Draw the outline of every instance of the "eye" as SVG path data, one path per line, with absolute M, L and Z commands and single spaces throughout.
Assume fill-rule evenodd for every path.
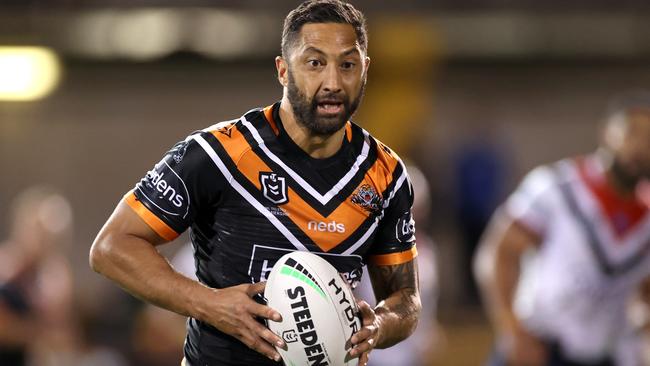
M 355 63 L 347 61 L 345 62 L 343 62 L 341 66 L 344 69 L 352 69 L 355 65 Z
M 321 66 L 322 64 L 320 60 L 315 59 L 311 59 L 307 61 L 308 65 L 315 68 Z

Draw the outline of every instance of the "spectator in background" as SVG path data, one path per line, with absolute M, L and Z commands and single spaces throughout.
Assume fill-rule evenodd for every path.
M 32 364 L 41 366 L 56 365 L 71 365 L 75 344 L 75 332 L 72 315 L 72 278 L 69 264 L 62 252 L 63 247 L 70 242 L 72 230 L 72 210 L 67 200 L 53 189 L 45 187 L 34 187 L 25 191 L 16 198 L 12 207 L 11 216 L 10 236 L 0 247 L 0 366 L 14 366 Z
M 455 188 L 457 209 L 456 213 L 463 245 L 462 262 L 462 268 L 471 268 L 473 259 L 481 237 L 493 213 L 503 198 L 503 189 L 506 173 L 506 164 L 503 150 L 494 139 L 490 138 L 490 131 L 479 131 L 472 140 L 462 144 L 457 152 L 454 160 L 455 164 Z M 471 271 L 463 271 L 463 282 L 465 290 L 464 302 L 468 305 L 479 305 L 478 291 L 472 275 Z
M 498 338 L 497 348 L 489 365 L 539 366 L 544 365 L 599 365 L 636 366 L 640 363 L 629 345 L 636 343 L 626 320 L 626 305 L 650 274 L 650 209 L 638 193 L 644 181 L 650 180 L 650 94 L 637 93 L 625 97 L 616 103 L 610 111 L 604 131 L 601 147 L 594 153 L 581 157 L 564 159 L 554 164 L 535 168 L 526 178 L 495 215 L 483 239 L 475 267 Z

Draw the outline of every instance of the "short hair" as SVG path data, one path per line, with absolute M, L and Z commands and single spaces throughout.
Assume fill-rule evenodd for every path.
M 363 13 L 350 4 L 339 0 L 310 0 L 304 2 L 288 14 L 284 21 L 281 45 L 281 49 L 283 57 L 288 57 L 290 49 L 293 45 L 303 25 L 310 23 L 336 23 L 349 24 L 354 28 L 358 41 L 364 52 L 367 51 L 367 36 L 366 21 Z
M 620 114 L 625 114 L 632 110 L 639 109 L 650 110 L 650 91 L 646 90 L 633 90 L 624 93 L 618 94 L 609 101 L 606 113 L 608 118 L 610 118 Z

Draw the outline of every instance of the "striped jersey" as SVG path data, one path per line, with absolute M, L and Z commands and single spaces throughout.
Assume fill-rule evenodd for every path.
M 207 286 L 219 288 L 265 280 L 274 264 L 282 255 L 295 250 L 314 252 L 326 259 L 354 286 L 359 282 L 364 264 L 370 262 L 380 265 L 390 265 L 408 262 L 417 256 L 412 215 L 413 190 L 403 163 L 393 151 L 354 123 L 347 121 L 342 146 L 336 154 L 326 159 L 313 159 L 286 134 L 279 116 L 279 102 L 269 107 L 251 110 L 239 119 L 219 123 L 202 131 L 195 132 L 174 146 L 163 158 L 124 198 L 129 206 L 162 238 L 172 240 L 188 228 L 194 249 L 198 279 Z M 210 325 L 190 318 L 185 346 L 185 356 L 190 365 L 271 365 L 276 364 Z
M 565 159 L 553 165 L 540 167 L 532 171 L 508 200 L 504 208 L 509 216 L 539 236 L 541 244 L 536 254 L 527 259 L 515 299 L 515 311 L 529 330 L 547 340 L 557 343 L 569 358 L 582 362 L 593 362 L 608 357 L 614 358 L 617 365 L 630 365 L 624 358 L 633 356 L 627 350 L 630 344 L 626 315 L 626 303 L 641 283 L 650 273 L 650 210 L 639 199 L 621 197 L 606 179 L 604 168 L 593 155 L 572 159 Z

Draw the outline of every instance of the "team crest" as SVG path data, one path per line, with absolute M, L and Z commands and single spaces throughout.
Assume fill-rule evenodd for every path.
M 381 207 L 381 198 L 372 186 L 368 184 L 364 184 L 357 189 L 357 191 L 351 196 L 351 201 L 366 210 L 370 212 L 374 212 L 378 211 Z
M 262 188 L 263 195 L 272 202 L 276 204 L 282 204 L 288 202 L 287 188 L 286 181 L 285 177 L 278 176 L 277 174 L 270 172 L 260 172 L 259 178 Z

